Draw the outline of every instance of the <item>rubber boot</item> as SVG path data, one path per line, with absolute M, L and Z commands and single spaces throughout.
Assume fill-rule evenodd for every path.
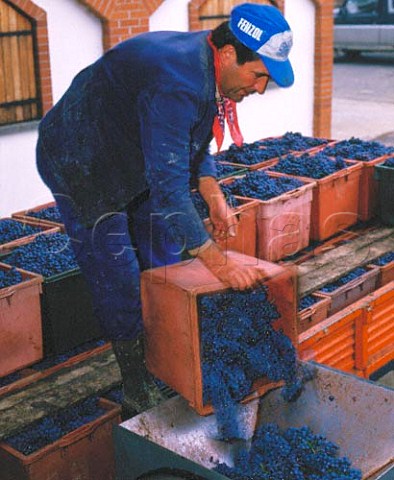
M 146 368 L 144 356 L 144 341 L 142 335 L 133 340 L 125 340 L 113 341 L 112 345 L 115 356 L 121 372 L 123 387 L 122 420 L 124 420 L 153 407 L 156 406 L 167 398 L 160 390 L 154 381 L 154 377 L 150 374 Z

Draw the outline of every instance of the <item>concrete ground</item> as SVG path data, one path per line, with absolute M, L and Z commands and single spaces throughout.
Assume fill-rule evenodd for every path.
M 347 139 L 353 136 L 369 141 L 372 140 L 378 141 L 388 146 L 394 146 L 394 105 L 377 103 L 373 101 L 360 101 L 343 98 L 333 98 L 332 109 L 332 137 L 335 139 Z
M 347 139 L 353 136 L 366 140 L 375 140 L 389 146 L 394 146 L 394 53 L 365 53 L 353 61 L 345 58 L 336 58 L 333 69 L 332 131 L 332 138 L 339 139 Z

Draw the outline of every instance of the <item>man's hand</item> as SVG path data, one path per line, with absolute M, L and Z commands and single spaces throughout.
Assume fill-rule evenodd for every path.
M 192 252 L 192 254 L 199 258 L 210 271 L 221 281 L 230 287 L 236 290 L 245 290 L 256 286 L 267 278 L 264 270 L 255 266 L 244 265 L 232 259 L 222 251 L 220 247 L 212 240 L 208 240 L 204 245 Z
M 199 183 L 199 191 L 207 204 L 209 209 L 209 214 L 213 229 L 212 235 L 215 240 L 222 241 L 228 237 L 232 237 L 236 236 L 237 232 L 238 219 L 233 209 L 228 205 L 217 181 L 212 177 L 201 177 Z
M 218 241 L 222 241 L 229 237 L 235 237 L 237 233 L 237 229 L 239 221 L 234 210 L 227 204 L 224 198 L 223 198 L 222 202 L 219 198 L 218 201 L 213 204 L 210 209 L 210 221 L 212 222 L 213 230 L 212 235 L 214 239 Z

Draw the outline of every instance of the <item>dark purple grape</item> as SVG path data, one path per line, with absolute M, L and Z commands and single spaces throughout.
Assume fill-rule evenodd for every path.
M 34 234 L 38 233 L 42 231 L 39 227 L 30 226 L 20 221 L 12 219 L 0 219 L 0 245 L 5 244 L 18 239 Z
M 351 137 L 350 139 L 341 141 L 332 146 L 326 147 L 323 151 L 326 155 L 333 156 L 341 156 L 345 158 L 361 161 L 370 161 L 381 156 L 394 153 L 394 147 L 389 147 L 375 141 L 365 141 L 355 137 Z
M 339 157 L 334 160 L 323 153 L 318 153 L 313 155 L 306 153 L 299 156 L 290 155 L 281 158 L 276 165 L 269 168 L 269 170 L 292 175 L 312 178 L 315 179 L 320 179 L 332 174 L 349 166 L 351 166 L 345 163 L 343 159 Z
M 5 263 L 29 271 L 40 274 L 47 278 L 57 274 L 78 268 L 78 266 L 71 246 L 70 239 L 66 234 L 56 233 L 52 234 L 43 234 L 38 236 L 31 242 L 16 248 L 1 260 Z
M 30 210 L 26 212 L 26 216 L 40 219 L 50 221 L 56 223 L 62 223 L 62 218 L 59 210 L 57 206 L 54 206 L 50 207 L 46 207 L 39 210 L 38 211 Z
M 8 437 L 3 441 L 25 455 L 29 455 L 56 441 L 68 433 L 102 416 L 107 411 L 98 405 L 98 397 L 94 396 L 86 399 L 55 414 L 47 416 L 40 420 L 33 423 L 19 433 Z

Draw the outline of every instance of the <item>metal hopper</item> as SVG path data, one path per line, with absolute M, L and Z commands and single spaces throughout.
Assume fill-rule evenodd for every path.
M 244 419 L 246 438 L 251 438 L 256 425 L 262 422 L 276 422 L 282 428 L 308 426 L 316 433 L 322 434 L 340 447 L 340 456 L 347 456 L 355 468 L 362 469 L 363 479 L 378 480 L 394 480 L 394 390 L 324 366 L 310 363 L 316 370 L 316 377 L 307 384 L 304 392 L 296 402 L 288 404 L 281 397 L 279 389 L 271 391 L 261 398 L 244 405 L 239 405 L 239 410 Z M 208 480 L 223 480 L 227 478 L 211 470 L 218 460 L 231 465 L 234 452 L 238 445 L 233 445 L 217 440 L 215 416 L 202 417 L 189 407 L 186 401 L 178 396 L 117 426 L 114 433 L 117 470 L 117 478 L 123 480 L 183 479 Z

